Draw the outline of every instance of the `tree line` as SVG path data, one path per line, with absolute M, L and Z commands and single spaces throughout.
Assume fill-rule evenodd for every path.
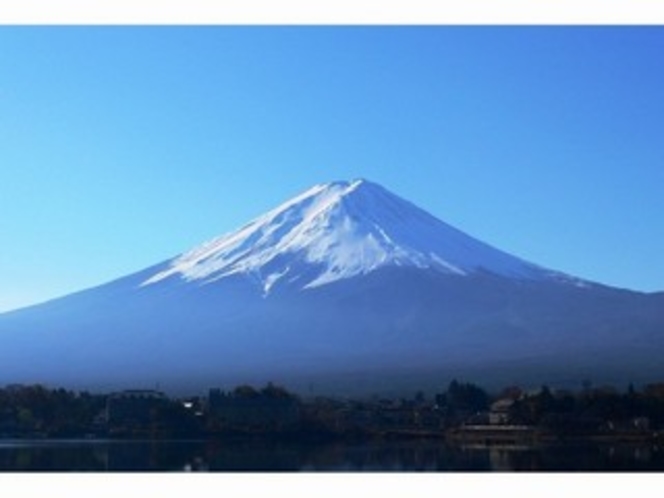
M 33 385 L 0 387 L 0 437 L 141 437 L 145 438 L 220 437 L 236 434 L 288 434 L 294 437 L 341 437 L 414 431 L 441 434 L 448 429 L 470 424 L 496 424 L 490 417 L 495 410 L 502 410 L 497 423 L 537 427 L 555 434 L 566 435 L 638 431 L 645 432 L 664 431 L 664 384 L 651 384 L 638 389 L 631 385 L 621 392 L 614 388 L 592 388 L 588 385 L 577 391 L 553 390 L 545 386 L 528 392 L 511 386 L 497 393 L 490 393 L 477 384 L 453 380 L 440 392 L 429 397 L 420 391 L 412 396 L 394 399 L 379 398 L 349 399 L 318 397 L 304 399 L 280 386 L 270 383 L 260 389 L 244 384 L 230 391 L 211 390 L 209 397 L 174 399 L 163 396 L 143 396 L 139 394 L 97 394 Z

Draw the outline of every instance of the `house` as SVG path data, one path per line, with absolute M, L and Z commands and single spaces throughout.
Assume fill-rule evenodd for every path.
M 510 410 L 515 401 L 510 398 L 502 398 L 491 404 L 489 414 L 489 425 L 506 425 L 510 424 Z
M 639 416 L 640 417 L 635 417 L 631 419 L 631 424 L 632 428 L 636 430 L 636 431 L 647 432 L 651 430 L 651 423 L 649 417 Z

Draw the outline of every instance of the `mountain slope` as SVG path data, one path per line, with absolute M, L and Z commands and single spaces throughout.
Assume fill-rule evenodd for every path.
M 518 259 L 466 235 L 375 184 L 364 180 L 318 185 L 255 220 L 239 230 L 213 240 L 175 258 L 110 283 L 37 306 L 0 315 L 0 374 L 5 382 L 38 382 L 91 389 L 161 386 L 172 392 L 202 391 L 212 386 L 232 387 L 235 383 L 277 381 L 297 388 L 328 392 L 389 392 L 442 387 L 453 377 L 463 377 L 494 386 L 507 383 L 579 385 L 582 380 L 619 383 L 655 380 L 664 375 L 664 294 L 641 294 L 591 283 Z

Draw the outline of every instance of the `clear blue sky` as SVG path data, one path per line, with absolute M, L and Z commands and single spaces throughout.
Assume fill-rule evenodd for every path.
M 372 27 L 366 28 L 332 27 L 0 27 L 0 311 L 40 301 L 98 284 L 159 262 L 214 236 L 232 230 L 316 182 L 364 177 L 379 183 L 467 233 L 531 261 L 605 284 L 647 291 L 664 289 L 664 27 Z

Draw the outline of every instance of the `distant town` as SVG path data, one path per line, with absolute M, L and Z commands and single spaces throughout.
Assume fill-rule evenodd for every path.
M 418 392 L 407 398 L 381 398 L 349 399 L 318 396 L 301 397 L 271 382 L 260 388 L 243 384 L 230 391 L 212 388 L 207 396 L 172 398 L 157 390 L 128 390 L 106 394 L 95 394 L 48 388 L 41 385 L 8 385 L 0 390 L 0 438 L 181 439 L 206 439 L 248 437 L 286 439 L 312 442 L 339 439 L 396 438 L 443 438 L 447 441 L 485 445 L 584 440 L 662 441 L 664 437 L 664 383 L 649 384 L 637 390 L 631 385 L 621 391 L 613 387 L 594 387 L 588 383 L 576 391 L 551 390 L 547 387 L 526 391 L 516 386 L 505 387 L 500 393 L 490 394 L 478 385 L 453 380 L 443 392 L 430 396 Z

